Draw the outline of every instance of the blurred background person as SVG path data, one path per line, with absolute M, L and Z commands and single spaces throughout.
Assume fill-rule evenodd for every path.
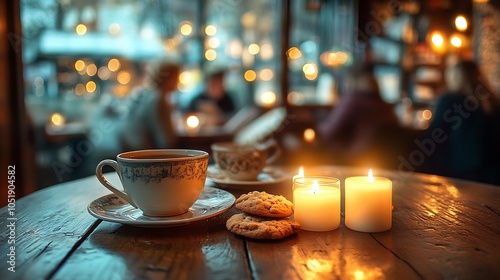
M 320 135 L 321 141 L 331 149 L 332 153 L 339 163 L 350 164 L 354 164 L 357 159 L 368 153 L 379 131 L 387 127 L 398 127 L 398 120 L 394 112 L 393 106 L 383 101 L 381 97 L 378 84 L 373 74 L 373 68 L 369 65 L 355 65 L 349 69 L 345 81 L 345 87 L 346 93 L 342 96 L 338 105 L 334 107 L 326 119 L 319 125 L 317 130 Z
M 129 96 L 120 110 L 109 110 L 114 103 L 104 102 L 93 117 L 90 125 L 96 127 L 105 125 L 103 140 L 95 147 L 91 155 L 86 168 L 90 174 L 94 173 L 95 167 L 100 160 L 108 158 L 115 158 L 118 153 L 132 150 L 164 148 L 175 148 L 177 137 L 173 125 L 172 115 L 173 109 L 170 103 L 171 95 L 176 89 L 180 70 L 179 65 L 168 62 L 157 64 L 146 64 L 141 71 L 143 79 L 131 91 Z
M 235 111 L 235 107 L 234 102 L 230 94 L 226 91 L 224 83 L 225 74 L 225 70 L 220 69 L 209 74 L 206 80 L 204 91 L 193 98 L 188 107 L 188 111 L 192 113 L 200 113 L 204 118 L 204 126 L 214 126 L 223 125 L 231 116 Z
M 437 101 L 434 116 L 425 134 L 425 139 L 432 139 L 433 131 L 442 130 L 443 139 L 447 139 L 442 143 L 434 143 L 435 147 L 431 150 L 420 171 L 458 178 L 468 179 L 496 184 L 500 184 L 500 104 L 490 85 L 480 71 L 477 64 L 470 60 L 465 60 L 449 66 L 446 70 L 445 75 L 447 90 Z

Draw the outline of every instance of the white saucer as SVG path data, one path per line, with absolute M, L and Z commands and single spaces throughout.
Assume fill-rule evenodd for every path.
M 90 203 L 87 208 L 88 212 L 93 216 L 99 219 L 106 221 L 120 223 L 140 227 L 171 227 L 184 225 L 196 221 L 207 219 L 221 214 L 231 208 L 235 201 L 235 197 L 228 192 L 217 188 L 205 187 L 197 200 L 188 212 L 177 216 L 165 217 L 152 217 L 144 216 L 141 210 L 133 207 L 129 203 L 113 194 L 110 194 L 97 199 Z
M 234 187 L 246 188 L 249 186 L 253 186 L 272 185 L 281 183 L 287 180 L 291 180 L 291 177 L 287 177 L 287 174 L 276 167 L 267 167 L 258 175 L 257 180 L 251 181 L 243 181 L 233 180 L 225 176 L 218 167 L 217 165 L 209 165 L 208 170 L 207 178 L 211 179 L 215 183 L 219 185 L 224 185 Z

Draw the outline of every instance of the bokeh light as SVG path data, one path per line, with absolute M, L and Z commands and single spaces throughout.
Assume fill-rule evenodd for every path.
M 274 55 L 274 51 L 272 45 L 269 43 L 265 43 L 264 45 L 263 43 L 260 49 L 260 55 L 263 60 L 268 60 L 272 59 Z
M 85 93 L 85 85 L 84 85 L 80 83 L 75 86 L 74 91 L 77 96 L 79 96 Z
M 453 36 L 450 40 L 451 45 L 453 45 L 453 46 L 458 48 L 462 46 L 462 40 L 461 38 L 457 36 Z
M 439 33 L 434 33 L 431 38 L 432 43 L 437 47 L 439 47 L 443 46 L 444 41 L 443 36 Z
M 212 61 L 216 59 L 217 57 L 217 53 L 216 51 L 212 49 L 208 49 L 205 53 L 205 57 L 208 61 Z
M 220 43 L 220 40 L 217 38 L 213 37 L 209 39 L 207 45 L 211 48 L 215 48 L 219 47 Z
M 293 60 L 296 59 L 300 58 L 302 55 L 301 51 L 296 47 L 292 47 L 287 50 L 287 54 L 288 58 Z
M 185 22 L 181 23 L 180 31 L 182 35 L 187 36 L 191 34 L 193 29 L 190 22 Z
M 86 71 L 87 75 L 92 76 L 94 76 L 97 72 L 97 67 L 94 63 L 90 63 L 87 67 Z
M 314 141 L 315 139 L 316 134 L 314 129 L 310 128 L 308 128 L 304 130 L 303 137 L 305 141 L 306 142 L 310 143 Z
M 465 17 L 461 15 L 460 15 L 456 17 L 455 21 L 455 25 L 457 29 L 457 30 L 461 31 L 465 31 L 468 27 L 468 23 Z
M 273 79 L 274 74 L 272 70 L 268 68 L 265 68 L 259 71 L 259 78 L 264 81 L 269 81 Z
M 193 77 L 192 73 L 188 71 L 183 71 L 185 72 L 180 73 L 179 78 L 179 82 L 184 85 L 189 84 L 193 82 Z
M 251 82 L 255 81 L 255 80 L 257 76 L 255 71 L 253 70 L 247 70 L 246 72 L 245 70 L 244 76 L 245 80 L 249 82 Z
M 76 33 L 81 36 L 87 33 L 87 27 L 83 24 L 78 24 L 75 29 Z
M 187 126 L 191 128 L 195 128 L 199 126 L 200 122 L 198 117 L 193 115 L 192 115 L 188 117 L 186 121 Z
M 96 90 L 96 83 L 94 81 L 90 81 L 88 82 L 87 82 L 85 87 L 87 91 L 87 92 L 92 93 Z
M 82 71 L 85 67 L 85 62 L 82 60 L 77 60 L 75 63 L 75 70 L 80 71 Z
M 109 70 L 106 66 L 101 66 L 103 67 L 100 67 L 98 71 L 98 75 L 101 80 L 105 80 L 109 79 L 110 75 L 110 71 Z
M 120 84 L 125 85 L 129 83 L 131 78 L 131 76 L 129 72 L 124 70 L 122 71 L 120 71 L 117 76 L 117 80 Z
M 57 113 L 53 113 L 51 116 L 50 120 L 52 125 L 56 126 L 60 126 L 65 124 L 65 119 L 61 114 Z
M 120 63 L 118 59 L 114 58 L 113 58 L 109 60 L 108 65 L 108 69 L 113 72 L 117 71 L 120 67 Z
M 318 69 L 316 64 L 312 63 L 306 63 L 303 67 L 302 69 L 306 78 L 309 80 L 314 80 L 317 78 L 318 74 Z
M 113 35 L 118 35 L 120 33 L 121 29 L 120 25 L 117 23 L 114 23 L 110 24 L 110 25 L 108 29 L 110 34 Z
M 432 117 L 432 112 L 428 109 L 426 109 L 422 111 L 422 119 L 427 120 L 427 121 L 431 119 Z
M 205 28 L 205 34 L 209 36 L 214 36 L 217 32 L 217 28 L 213 25 L 207 25 Z
M 277 96 L 276 98 L 276 94 L 272 91 L 264 91 L 258 95 L 258 100 L 257 98 L 258 104 L 259 104 L 265 107 L 269 107 L 273 106 L 276 102 Z
M 259 45 L 255 43 L 253 43 L 248 46 L 248 50 L 250 54 L 255 55 L 259 53 L 260 49 Z
M 250 28 L 254 26 L 256 22 L 256 15 L 252 12 L 245 12 L 241 17 L 241 23 L 243 27 Z

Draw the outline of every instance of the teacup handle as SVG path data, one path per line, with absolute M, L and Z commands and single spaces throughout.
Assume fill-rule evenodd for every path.
M 96 176 L 102 185 L 119 197 L 125 200 L 129 203 L 136 208 L 138 208 L 135 204 L 125 192 L 118 189 L 111 184 L 104 176 L 102 172 L 102 168 L 107 165 L 111 166 L 116 171 L 118 172 L 118 164 L 116 161 L 107 159 L 103 160 L 97 165 L 96 170 Z
M 276 141 L 273 141 L 267 149 L 270 150 L 274 149 L 274 153 L 266 159 L 266 165 L 269 165 L 273 163 L 280 157 L 281 153 L 281 149 Z

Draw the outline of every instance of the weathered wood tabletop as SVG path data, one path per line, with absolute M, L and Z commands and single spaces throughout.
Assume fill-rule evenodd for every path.
M 393 182 L 393 228 L 387 232 L 372 234 L 349 230 L 342 222 L 339 229 L 328 232 L 302 232 L 280 241 L 259 241 L 239 237 L 226 230 L 225 221 L 238 210 L 233 208 L 220 216 L 178 227 L 168 228 L 141 228 L 101 221 L 88 214 L 86 208 L 91 201 L 109 193 L 94 177 L 57 185 L 34 193 L 16 201 L 14 217 L 9 215 L 7 206 L 0 210 L 1 224 L 1 279 L 388 279 L 500 279 L 500 187 L 422 174 L 403 176 L 391 171 L 379 171 L 378 175 L 390 178 Z M 366 174 L 366 170 L 330 166 L 305 170 L 307 175 L 330 175 L 341 179 L 343 188 L 345 177 Z M 236 196 L 250 190 L 265 190 L 271 193 L 282 194 L 291 199 L 291 180 L 279 185 L 229 190 Z M 15 272 L 9 271 L 9 255 L 15 245 Z M 16 218 L 14 236 L 15 244 L 9 244 L 12 226 L 12 217 Z

